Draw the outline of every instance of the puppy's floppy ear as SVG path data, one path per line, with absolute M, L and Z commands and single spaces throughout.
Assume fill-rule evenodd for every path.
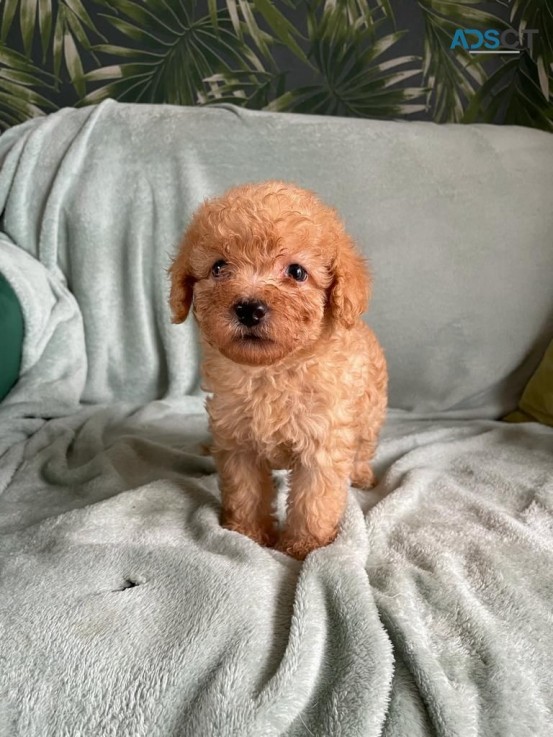
M 332 267 L 333 275 L 329 300 L 332 316 L 348 329 L 352 327 L 367 307 L 370 295 L 371 285 L 371 278 L 365 261 L 355 249 L 352 239 L 345 232 L 339 238 L 336 256 Z
M 188 316 L 192 302 L 193 296 L 193 287 L 196 280 L 193 276 L 190 269 L 186 239 L 182 244 L 179 252 L 169 270 L 169 274 L 171 279 L 171 285 L 169 302 L 172 314 L 172 323 L 182 323 Z

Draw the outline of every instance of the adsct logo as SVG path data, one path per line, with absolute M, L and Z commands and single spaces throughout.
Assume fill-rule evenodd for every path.
M 518 54 L 525 49 L 532 51 L 533 36 L 538 33 L 538 29 L 524 29 L 519 32 L 513 29 L 506 29 L 502 31 L 495 29 L 478 30 L 474 29 L 457 29 L 451 41 L 450 50 L 461 48 L 471 53 L 506 54 Z

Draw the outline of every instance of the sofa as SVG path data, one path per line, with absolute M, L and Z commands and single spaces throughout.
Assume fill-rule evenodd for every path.
M 0 733 L 4 737 L 289 737 L 550 737 L 553 732 L 553 428 L 543 421 L 507 422 L 536 373 L 553 337 L 553 138 L 527 128 L 361 120 L 248 111 L 225 104 L 202 108 L 121 104 L 109 100 L 96 107 L 66 109 L 7 130 L 0 139 L 0 274 L 10 291 L 13 314 L 22 316 L 21 340 L 0 341 L 0 360 L 13 378 L 0 405 Z M 371 492 L 352 489 L 338 539 L 300 562 L 221 527 L 217 476 L 205 446 L 209 440 L 195 323 L 170 324 L 167 269 L 192 212 L 203 199 L 238 183 L 270 178 L 295 181 L 337 208 L 371 268 L 375 290 L 366 317 L 385 349 L 390 372 L 389 411 L 375 462 L 379 482 Z M 278 472 L 278 515 L 285 508 L 286 476 Z

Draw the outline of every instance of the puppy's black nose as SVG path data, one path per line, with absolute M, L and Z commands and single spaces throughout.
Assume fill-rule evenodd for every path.
M 258 325 L 264 318 L 268 310 L 267 306 L 265 303 L 258 301 L 243 301 L 234 305 L 234 311 L 240 323 L 248 327 L 252 327 Z

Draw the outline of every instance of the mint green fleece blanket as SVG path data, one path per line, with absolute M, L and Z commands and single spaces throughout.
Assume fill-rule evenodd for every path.
M 551 336 L 553 252 L 551 243 L 553 147 L 549 136 L 520 129 L 348 121 L 244 112 L 226 107 L 206 110 L 108 104 L 66 112 L 10 130 L 0 140 L 0 270 L 20 299 L 26 328 L 20 380 L 0 406 L 0 735 L 4 737 L 221 737 L 379 737 L 551 737 L 553 726 L 553 429 L 536 424 L 506 425 L 495 419 L 511 408 Z M 380 483 L 372 493 L 352 491 L 338 541 L 300 563 L 220 527 L 217 481 L 212 460 L 200 450 L 207 437 L 194 324 L 170 325 L 165 270 L 192 210 L 202 198 L 234 182 L 270 176 L 290 178 L 316 189 L 338 206 L 374 267 L 376 288 L 371 321 L 387 349 L 391 373 L 391 410 L 376 460 Z M 279 509 L 282 514 L 286 479 L 280 475 Z M 514 276 L 523 277 L 513 305 Z

